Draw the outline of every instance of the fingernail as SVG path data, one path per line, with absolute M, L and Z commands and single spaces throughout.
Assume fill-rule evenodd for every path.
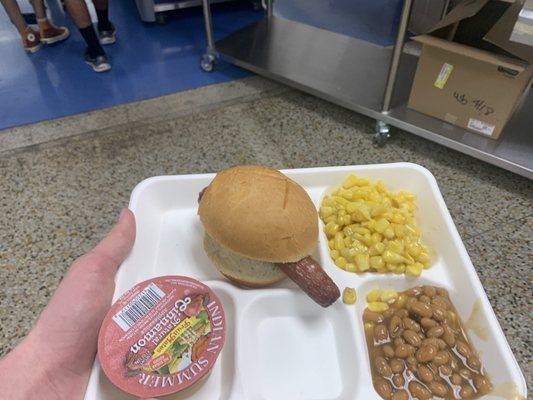
M 126 213 L 126 209 L 124 208 L 122 208 L 119 215 L 119 222 L 123 219 Z

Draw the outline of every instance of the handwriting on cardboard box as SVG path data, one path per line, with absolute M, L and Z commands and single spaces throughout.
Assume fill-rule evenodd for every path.
M 471 98 L 465 93 L 457 91 L 453 91 L 453 96 L 457 102 L 464 106 L 470 106 L 476 110 L 480 115 L 488 116 L 494 113 L 495 109 L 486 103 L 486 101 L 480 98 Z

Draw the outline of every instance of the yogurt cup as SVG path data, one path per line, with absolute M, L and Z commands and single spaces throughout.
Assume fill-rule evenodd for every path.
M 103 321 L 98 340 L 98 355 L 103 371 L 112 383 L 125 392 L 140 397 L 155 397 L 178 393 L 196 384 L 210 372 L 223 347 L 225 339 L 225 317 L 222 304 L 217 296 L 209 287 L 194 279 L 182 276 L 163 276 L 139 283 L 120 297 L 113 305 Z

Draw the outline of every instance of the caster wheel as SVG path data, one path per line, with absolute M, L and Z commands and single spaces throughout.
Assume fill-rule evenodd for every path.
M 163 13 L 159 13 L 155 15 L 156 21 L 157 23 L 161 25 L 165 25 L 167 21 L 167 19 L 166 15 L 162 14 Z
M 214 56 L 212 55 L 204 55 L 201 60 L 200 65 L 203 71 L 204 70 L 206 72 L 212 72 L 214 68 Z
M 390 137 L 390 126 L 382 121 L 377 121 L 376 124 L 375 130 L 375 134 L 373 140 L 374 144 L 375 144 L 379 147 L 383 147 L 386 143 L 387 141 Z

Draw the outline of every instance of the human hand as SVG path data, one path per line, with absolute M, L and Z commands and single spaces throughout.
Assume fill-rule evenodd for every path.
M 50 301 L 41 314 L 35 326 L 28 335 L 16 348 L 0 361 L 0 393 L 2 398 L 13 400 L 23 399 L 58 400 L 68 400 L 83 399 L 92 365 L 96 354 L 98 333 L 103 319 L 110 307 L 114 290 L 114 279 L 117 269 L 129 253 L 135 240 L 135 217 L 129 209 L 122 209 L 118 222 L 108 235 L 92 250 L 75 261 L 71 266 Z

